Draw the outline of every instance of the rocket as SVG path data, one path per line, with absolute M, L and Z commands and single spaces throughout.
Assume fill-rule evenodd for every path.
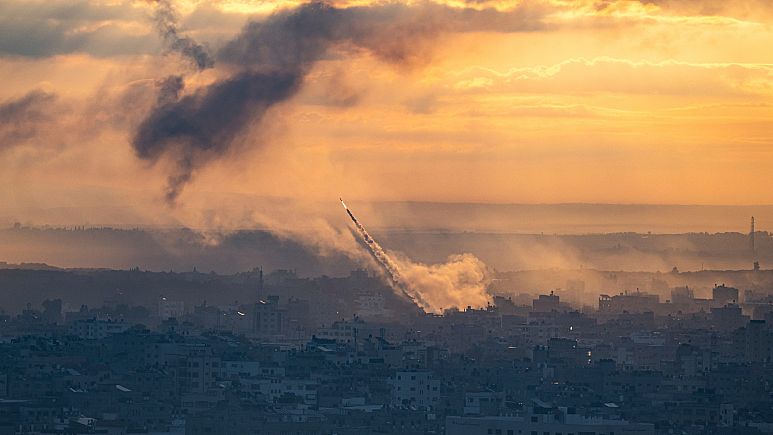
M 342 198 L 340 196 L 339 199 L 342 205 L 350 217 L 354 222 L 356 224 L 358 223 L 356 218 L 355 217 L 349 209 Z
M 350 210 L 341 197 L 339 199 L 344 208 L 351 219 L 360 232 L 366 243 L 370 246 L 375 242 L 370 236 L 364 228 Z
M 394 289 L 399 290 L 402 294 L 421 308 L 428 306 L 418 293 L 409 291 L 409 288 L 403 280 L 398 267 L 392 260 L 383 248 L 371 237 L 367 231 L 350 210 L 341 197 L 339 197 L 340 202 L 355 225 L 358 232 L 364 241 L 371 255 L 381 266 L 386 275 L 389 280 L 390 284 Z

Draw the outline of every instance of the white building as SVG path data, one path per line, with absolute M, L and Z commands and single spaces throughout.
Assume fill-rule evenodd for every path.
M 492 391 L 480 391 L 478 392 L 467 392 L 465 395 L 465 402 L 463 411 L 465 415 L 498 415 L 499 408 L 505 394 Z
M 328 340 L 333 340 L 339 343 L 350 344 L 363 336 L 360 330 L 364 325 L 363 321 L 356 318 L 349 321 L 339 321 L 335 322 L 329 327 L 323 327 L 318 329 L 314 335 L 318 338 Z
M 406 407 L 422 409 L 431 409 L 437 405 L 440 397 L 440 381 L 432 378 L 432 373 L 428 371 L 398 371 L 390 381 L 392 385 L 392 396 L 391 405 L 398 407 Z
M 121 320 L 114 320 L 86 319 L 73 322 L 70 326 L 71 333 L 83 339 L 101 339 L 113 334 L 124 332 L 129 329 L 131 325 L 126 323 Z
M 372 318 L 388 317 L 392 314 L 390 310 L 386 309 L 384 296 L 379 293 L 363 293 L 358 296 L 356 300 L 357 308 L 357 316 L 367 319 Z
M 507 416 L 471 417 L 450 416 L 446 418 L 446 435 L 601 435 L 655 435 L 654 425 L 648 424 L 633 423 L 623 420 L 587 417 L 571 413 L 565 408 L 538 408 L 527 410 L 526 415 L 513 417 Z
M 165 320 L 172 318 L 181 318 L 185 312 L 184 301 L 173 301 L 163 297 L 159 300 L 158 313 L 160 319 Z
M 258 361 L 223 361 L 221 370 L 222 376 L 228 379 L 253 378 L 262 376 L 281 377 L 285 376 L 285 368 L 277 366 L 269 366 L 263 365 Z
M 555 312 L 530 312 L 527 317 L 526 334 L 531 344 L 546 344 L 552 338 L 557 338 L 561 336 L 561 329 Z
M 254 398 L 261 398 L 269 403 L 272 403 L 286 396 L 294 396 L 300 398 L 304 405 L 313 406 L 317 406 L 317 393 L 318 385 L 317 381 L 306 379 L 266 378 L 244 378 L 239 381 L 246 393 Z

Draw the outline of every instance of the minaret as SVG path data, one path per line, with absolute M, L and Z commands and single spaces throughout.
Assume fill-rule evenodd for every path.
M 262 266 L 261 265 L 258 269 L 258 282 L 257 297 L 257 301 L 260 301 L 263 293 L 264 287 L 264 282 Z
M 755 241 L 755 219 L 752 215 L 751 220 L 751 224 L 749 237 L 750 241 L 751 254 L 753 263 L 753 270 L 759 270 L 759 262 L 757 258 L 756 246 Z

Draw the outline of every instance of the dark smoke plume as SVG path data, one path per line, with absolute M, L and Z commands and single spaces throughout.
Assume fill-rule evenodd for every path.
M 39 132 L 41 125 L 51 119 L 50 112 L 51 106 L 56 99 L 56 95 L 38 90 L 34 90 L 19 98 L 0 103 L 0 151 L 10 148 L 36 136 Z
M 133 142 L 135 151 L 140 158 L 154 161 L 167 151 L 173 152 L 176 157 L 177 172 L 169 177 L 166 197 L 169 202 L 173 203 L 198 166 L 226 152 L 229 146 L 249 122 L 260 119 L 269 107 L 286 99 L 295 92 L 300 82 L 297 75 L 280 72 L 245 71 L 235 76 L 212 85 L 191 95 L 187 95 L 176 101 L 158 105 L 139 127 Z
M 170 0 L 153 0 L 156 6 L 154 17 L 156 28 L 163 38 L 169 50 L 176 52 L 191 61 L 198 70 L 203 70 L 214 66 L 214 62 L 206 48 L 189 37 L 181 36 L 178 31 L 177 26 L 178 17 L 175 9 Z
M 158 88 L 157 103 L 159 105 L 164 105 L 174 103 L 179 99 L 180 93 L 184 88 L 184 80 L 182 76 L 178 75 L 171 75 L 163 79 L 158 80 L 156 84 Z
M 198 168 L 228 151 L 237 137 L 252 123 L 259 122 L 270 107 L 295 95 L 300 88 L 306 75 L 316 62 L 341 51 L 365 51 L 387 62 L 398 64 L 417 64 L 426 61 L 428 46 L 439 35 L 446 32 L 485 31 L 509 32 L 534 30 L 541 26 L 539 18 L 545 12 L 527 5 L 506 13 L 489 10 L 461 9 L 428 3 L 412 6 L 390 3 L 359 7 L 339 8 L 320 2 L 311 2 L 293 9 L 277 13 L 264 20 L 249 22 L 237 36 L 220 50 L 217 60 L 241 71 L 177 102 L 158 105 L 139 127 L 132 143 L 139 158 L 155 161 L 165 154 L 177 161 L 176 172 L 169 179 L 166 198 L 172 203 Z

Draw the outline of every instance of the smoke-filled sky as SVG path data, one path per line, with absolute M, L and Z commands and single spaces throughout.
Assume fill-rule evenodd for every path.
M 773 166 L 773 4 L 766 0 L 561 0 L 368 2 L 237 1 L 6 0 L 0 3 L 0 201 L 4 215 L 35 222 L 34 210 L 76 208 L 92 223 L 119 218 L 98 214 L 118 207 L 125 222 L 164 223 L 181 221 L 209 225 L 246 225 L 256 218 L 252 214 L 211 215 L 200 211 L 219 202 L 252 195 L 291 202 L 352 200 L 529 203 L 773 204 L 769 175 Z

